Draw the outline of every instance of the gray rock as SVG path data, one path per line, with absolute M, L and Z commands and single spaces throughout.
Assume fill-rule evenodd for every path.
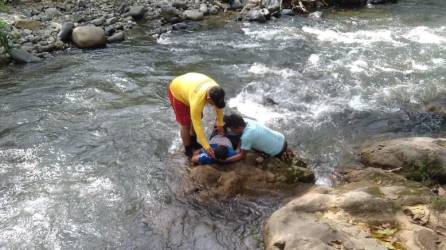
M 61 15 L 61 12 L 56 8 L 49 8 L 45 10 L 45 15 L 50 19 L 52 19 Z
M 203 13 L 204 15 L 208 14 L 209 8 L 208 10 L 207 4 L 203 3 L 201 4 L 200 5 L 199 11 Z
M 75 43 L 77 47 L 82 48 L 93 48 L 104 47 L 106 44 L 107 38 L 106 40 L 105 32 L 102 28 L 94 26 L 88 25 L 90 26 L 84 26 L 78 27 L 73 30 L 72 37 L 73 42 Z
M 254 9 L 246 12 L 242 12 L 240 16 L 239 17 L 240 20 L 247 21 L 253 21 L 262 23 L 267 21 L 268 17 L 269 17 L 270 13 L 267 9 Z
M 239 9 L 243 8 L 243 5 L 240 0 L 233 0 L 231 3 L 231 9 Z
M 74 28 L 74 24 L 70 22 L 68 23 L 64 23 L 62 26 L 60 31 L 58 35 L 59 39 L 64 42 L 68 42 L 71 41 L 72 32 Z
M 171 6 L 162 6 L 160 10 L 160 15 L 164 21 L 164 22 L 171 23 L 178 22 L 181 18 L 180 19 L 181 14 L 179 10 Z
M 172 25 L 172 29 L 175 30 L 184 30 L 188 28 L 189 27 L 186 23 L 182 22 L 181 23 L 177 23 Z
M 267 9 L 268 9 L 269 12 L 272 13 L 279 11 L 280 11 L 280 2 L 277 0 L 262 0 L 262 6 Z
M 291 15 L 289 16 L 294 15 L 295 15 L 295 14 L 292 9 L 282 9 L 281 14 L 284 15 Z
M 186 2 L 184 1 L 175 1 L 172 3 L 172 7 L 179 9 L 187 9 L 187 7 L 188 7 Z
M 14 48 L 9 51 L 9 54 L 14 61 L 18 63 L 24 64 L 28 63 L 32 63 L 41 61 L 39 58 L 24 50 L 16 48 Z
M 124 32 L 119 32 L 107 38 L 108 43 L 115 43 L 123 41 L 125 38 Z
M 106 36 L 110 36 L 114 34 L 115 32 L 115 28 L 112 26 L 107 26 L 104 31 L 105 31 L 106 35 Z
M 117 22 L 118 20 L 118 18 L 116 17 L 113 17 L 106 19 L 106 25 L 111 25 Z
M 105 19 L 104 17 L 99 17 L 101 18 L 97 18 L 89 22 L 92 24 L 96 26 L 101 26 L 103 23 L 104 25 Z
M 187 10 L 183 12 L 183 16 L 184 15 L 186 19 L 194 21 L 200 21 L 204 19 L 204 14 L 198 10 Z
M 136 20 L 139 20 L 143 18 L 146 11 L 145 7 L 143 6 L 132 6 L 127 14 L 128 15 L 132 17 Z
M 208 14 L 213 15 L 219 14 L 218 13 L 219 11 L 217 7 L 215 6 L 211 6 L 210 8 L 209 6 L 208 13 Z

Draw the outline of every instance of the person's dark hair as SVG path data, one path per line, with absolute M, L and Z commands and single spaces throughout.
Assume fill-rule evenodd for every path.
M 246 126 L 246 122 L 244 120 L 240 115 L 236 114 L 232 114 L 230 115 L 224 116 L 224 120 L 225 126 L 230 127 L 228 128 L 233 128 L 235 129 L 240 127 L 244 127 Z
M 223 145 L 219 145 L 215 148 L 214 153 L 217 160 L 225 160 L 227 159 L 228 147 Z
M 222 87 L 216 86 L 215 86 L 210 89 L 209 90 L 208 95 L 209 93 L 209 96 L 217 108 L 224 108 L 225 106 L 225 92 Z

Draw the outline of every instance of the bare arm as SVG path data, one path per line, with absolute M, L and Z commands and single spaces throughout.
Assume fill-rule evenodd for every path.
M 246 151 L 242 149 L 240 149 L 240 151 L 235 155 L 226 159 L 224 162 L 227 163 L 231 163 L 235 162 L 240 161 L 246 158 Z

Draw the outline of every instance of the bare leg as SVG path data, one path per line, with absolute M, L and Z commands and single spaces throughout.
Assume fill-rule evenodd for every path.
M 191 137 L 190 133 L 191 127 L 189 126 L 181 126 L 180 133 L 183 144 L 185 147 L 190 146 L 191 142 Z

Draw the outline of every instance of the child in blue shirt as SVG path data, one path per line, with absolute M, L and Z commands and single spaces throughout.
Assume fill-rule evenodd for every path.
M 194 153 L 191 159 L 193 163 L 202 165 L 207 164 L 212 164 L 218 161 L 225 161 L 228 157 L 233 157 L 236 153 L 231 142 L 227 137 L 217 134 L 211 138 L 209 142 L 211 147 L 214 151 L 215 159 L 214 159 L 204 150 L 199 150 Z

